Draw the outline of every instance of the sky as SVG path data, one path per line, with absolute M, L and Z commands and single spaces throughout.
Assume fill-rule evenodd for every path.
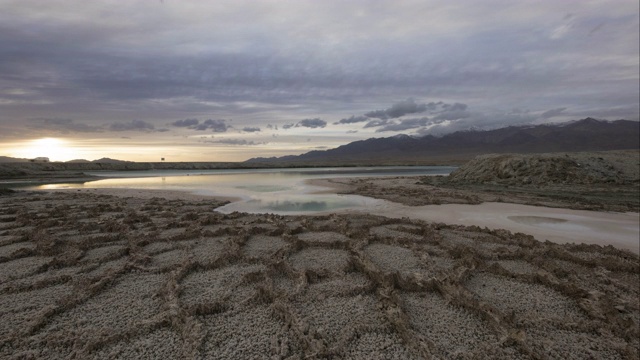
M 486 0 L 435 1 L 431 0 L 296 0 L 209 1 L 167 0 L 90 1 L 52 0 L 0 0 L 0 156 L 27 157 L 47 156 L 53 161 L 107 158 L 136 161 L 239 161 L 255 157 L 279 156 L 331 148 L 357 140 L 406 134 L 414 136 L 443 135 L 454 131 L 570 121 L 585 118 L 638 120 L 640 115 L 639 8 L 637 0 L 538 0 L 534 1 Z

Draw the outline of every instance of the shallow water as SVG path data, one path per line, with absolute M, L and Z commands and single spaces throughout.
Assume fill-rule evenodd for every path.
M 221 212 L 275 213 L 284 215 L 317 214 L 336 212 L 360 212 L 391 217 L 405 217 L 445 223 L 507 229 L 513 232 L 521 232 L 535 236 L 539 240 L 548 240 L 561 243 L 572 242 L 611 245 L 639 253 L 640 223 L 637 213 L 608 213 L 497 203 L 485 203 L 478 205 L 463 205 L 451 204 L 445 205 L 407 206 L 383 200 L 353 195 L 328 194 L 325 188 L 306 184 L 306 180 L 323 178 L 421 175 L 446 175 L 456 168 L 450 167 L 387 167 L 383 168 L 341 168 L 287 169 L 188 171 L 93 173 L 105 176 L 129 176 L 124 178 L 93 181 L 82 184 L 57 184 L 31 187 L 37 189 L 77 189 L 110 188 L 184 191 L 202 195 L 231 197 L 239 199 L 215 210 Z
M 316 194 L 326 188 L 306 184 L 307 180 L 327 178 L 374 176 L 389 176 L 448 175 L 456 167 L 432 166 L 412 166 L 410 167 L 373 167 L 327 168 L 269 169 L 246 170 L 248 169 L 181 171 L 174 170 L 160 171 L 109 172 L 94 172 L 90 175 L 110 177 L 120 177 L 88 182 L 81 184 L 53 184 L 34 187 L 38 189 L 128 188 L 179 191 L 186 191 L 202 195 L 232 197 L 240 200 L 217 209 L 217 211 L 228 213 L 235 211 L 254 213 L 309 214 L 338 210 L 357 209 L 364 209 L 380 202 L 379 200 L 354 195 Z

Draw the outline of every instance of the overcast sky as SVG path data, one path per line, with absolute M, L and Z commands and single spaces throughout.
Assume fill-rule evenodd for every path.
M 493 0 L 429 1 L 425 0 L 319 1 L 208 1 L 148 0 L 110 1 L 0 0 L 0 155 L 22 156 L 32 140 L 46 137 L 63 139 L 69 151 L 65 157 L 94 159 L 105 156 L 129 160 L 156 161 L 162 156 L 175 161 L 235 161 L 257 156 L 284 155 L 334 147 L 355 140 L 401 134 L 443 134 L 468 128 L 487 129 L 503 126 L 565 121 L 586 118 L 639 120 L 639 1 Z

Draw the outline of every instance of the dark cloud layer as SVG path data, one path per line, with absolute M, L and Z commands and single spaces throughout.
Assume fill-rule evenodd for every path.
M 375 131 L 380 132 L 397 131 L 396 132 L 419 128 L 423 127 L 429 124 L 429 118 L 425 117 L 424 118 L 408 119 L 403 120 L 396 122 L 388 123 Z
M 225 122 L 228 120 L 220 119 L 209 119 L 205 120 L 201 123 L 199 119 L 193 118 L 189 118 L 191 119 L 178 120 L 171 123 L 174 127 L 192 129 L 190 130 L 202 131 L 211 130 L 218 133 L 225 132 L 233 127 Z M 259 128 L 246 128 L 242 131 L 259 131 Z
M 295 125 L 300 127 L 315 128 L 324 128 L 327 124 L 327 122 L 321 119 L 317 118 L 312 118 L 314 119 L 305 119 L 300 121 Z
M 412 99 L 407 99 L 407 100 L 399 102 L 393 105 L 389 108 L 385 110 L 377 110 L 369 112 L 364 114 L 365 116 L 370 118 L 389 119 L 397 118 L 409 114 L 420 113 L 425 111 L 433 105 L 431 104 L 418 104 Z
M 319 118 L 313 118 L 311 119 L 305 119 L 301 120 L 296 123 L 286 123 L 282 125 L 282 129 L 286 129 L 284 130 L 290 129 L 296 127 L 301 128 L 299 127 L 315 129 L 318 128 L 323 128 L 327 126 L 327 122 Z M 277 126 L 276 129 L 277 131 Z
M 353 116 L 346 118 L 334 123 L 334 125 L 359 123 L 366 122 L 362 129 L 377 128 L 375 132 L 405 131 L 442 123 L 446 120 L 458 120 L 471 117 L 473 115 L 467 110 L 469 105 L 458 102 L 451 104 L 440 101 L 418 104 L 412 98 L 395 104 L 385 110 L 377 110 L 368 112 L 361 116 Z M 408 114 L 421 113 L 426 113 L 434 115 L 430 121 L 428 117 L 406 119 L 402 117 Z
M 198 125 L 199 124 L 199 120 L 197 119 L 186 119 L 182 120 L 178 120 L 172 123 L 173 126 L 178 127 L 193 127 Z
M 259 127 L 246 127 L 242 128 L 242 131 L 247 132 L 260 132 L 261 130 L 261 128 Z
M 344 118 L 339 121 L 334 123 L 334 125 L 343 124 L 349 124 L 363 122 L 368 121 L 371 119 L 369 117 L 362 115 L 364 116 L 353 116 L 352 114 L 352 116 L 348 118 Z

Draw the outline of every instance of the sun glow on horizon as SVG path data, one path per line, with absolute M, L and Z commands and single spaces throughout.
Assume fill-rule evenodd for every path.
M 148 162 L 160 162 L 163 157 L 168 162 L 239 162 L 259 156 L 265 157 L 291 155 L 295 155 L 316 149 L 313 143 L 297 141 L 293 139 L 287 139 L 283 136 L 281 141 L 277 143 L 267 142 L 245 145 L 197 141 L 190 139 L 180 142 L 173 138 L 151 140 L 147 139 L 81 138 L 69 138 L 47 137 L 18 140 L 0 144 L 0 155 L 10 157 L 26 159 L 47 158 L 52 162 L 64 162 L 72 160 L 81 160 L 92 161 L 105 158 L 127 161 Z
M 67 161 L 77 159 L 78 155 L 71 145 L 67 140 L 56 138 L 41 138 L 39 139 L 29 140 L 15 148 L 13 152 L 14 156 L 22 158 L 33 159 L 40 157 L 45 157 L 52 161 Z

